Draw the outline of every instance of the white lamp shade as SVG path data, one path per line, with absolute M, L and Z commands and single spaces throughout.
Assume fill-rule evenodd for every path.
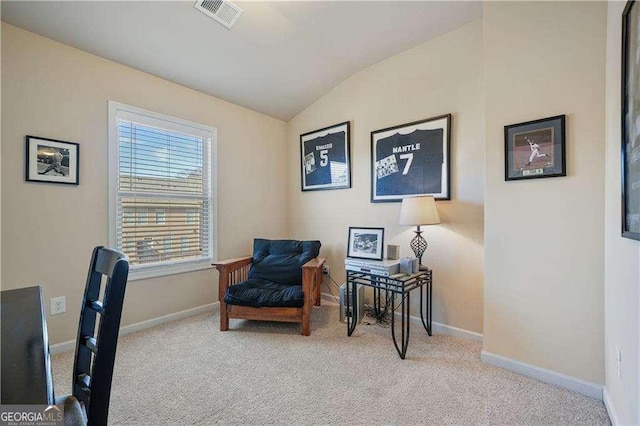
M 416 226 L 437 224 L 441 223 L 434 198 L 431 196 L 422 196 L 420 197 L 414 197 L 404 198 L 402 201 L 399 224 L 406 225 Z

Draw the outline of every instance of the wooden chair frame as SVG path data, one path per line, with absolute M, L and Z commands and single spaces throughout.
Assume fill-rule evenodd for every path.
M 302 288 L 304 296 L 304 304 L 302 308 L 286 307 L 262 307 L 258 308 L 246 306 L 228 305 L 223 301 L 228 287 L 243 281 L 247 279 L 252 262 L 252 256 L 247 256 L 213 263 L 219 273 L 220 328 L 221 331 L 227 331 L 229 326 L 229 318 L 235 318 L 255 320 L 289 322 L 298 322 L 302 324 L 302 335 L 310 336 L 310 313 L 312 304 L 320 307 L 321 299 L 322 270 L 326 259 L 319 256 L 302 265 Z

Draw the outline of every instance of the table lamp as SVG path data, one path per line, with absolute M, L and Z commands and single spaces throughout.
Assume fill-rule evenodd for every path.
M 441 223 L 438 213 L 434 198 L 431 196 L 421 196 L 405 198 L 402 201 L 399 224 L 406 225 L 417 226 L 416 235 L 410 242 L 410 246 L 419 260 L 419 266 L 422 267 L 422 257 L 428 245 L 426 241 L 421 235 L 422 232 L 419 226 L 437 224 Z

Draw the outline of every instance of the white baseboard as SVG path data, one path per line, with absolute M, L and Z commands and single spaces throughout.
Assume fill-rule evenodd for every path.
M 433 333 L 449 335 L 455 337 L 470 340 L 481 343 L 483 342 L 483 334 L 452 326 L 434 321 L 432 321 L 432 331 Z M 410 321 L 413 326 L 423 328 L 421 317 L 410 315 Z M 396 317 L 400 317 L 400 314 L 396 312 Z
M 621 425 L 614 406 L 613 402 L 609 393 L 606 387 L 604 387 L 603 392 L 603 400 L 606 408 L 610 419 L 613 426 L 617 426 Z
M 601 385 L 585 381 L 581 379 L 533 365 L 495 354 L 487 352 L 483 350 L 481 354 L 482 361 L 495 366 L 500 367 L 537 380 L 571 390 L 601 401 L 603 400 L 603 391 L 604 387 Z
M 482 343 L 483 341 L 483 334 L 467 330 L 441 323 L 432 320 L 432 330 L 434 333 L 450 335 L 455 337 L 462 338 Z M 420 317 L 411 315 L 410 320 L 412 326 L 422 328 L 423 326 Z M 335 303 L 337 303 L 333 296 L 327 293 L 322 293 L 322 299 Z M 400 315 L 397 312 L 396 315 Z
M 75 349 L 76 340 L 71 340 L 51 345 L 50 344 L 49 350 L 50 348 L 50 353 L 53 354 L 61 353 L 73 350 Z
M 479 343 L 483 343 L 483 334 L 452 326 L 434 321 L 432 321 L 432 328 L 435 333 L 445 334 L 474 341 Z M 413 321 L 414 320 L 420 322 L 420 318 L 411 317 Z
M 339 304 L 339 300 L 338 296 L 334 296 L 328 293 L 321 292 L 321 300 L 324 301 L 330 302 L 335 305 Z M 338 301 L 335 300 L 338 299 Z
M 164 323 L 181 319 L 207 312 L 213 310 L 214 306 L 219 304 L 219 302 L 215 302 L 210 304 L 205 305 L 170 314 L 121 327 L 119 333 L 120 336 L 128 334 L 150 328 Z M 76 342 L 75 340 L 71 340 L 49 346 L 50 348 L 50 353 L 55 354 L 64 352 L 74 350 Z

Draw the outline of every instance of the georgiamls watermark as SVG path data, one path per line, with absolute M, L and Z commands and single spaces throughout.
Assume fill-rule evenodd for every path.
M 62 409 L 55 405 L 0 405 L 0 426 L 64 426 L 64 414 Z

